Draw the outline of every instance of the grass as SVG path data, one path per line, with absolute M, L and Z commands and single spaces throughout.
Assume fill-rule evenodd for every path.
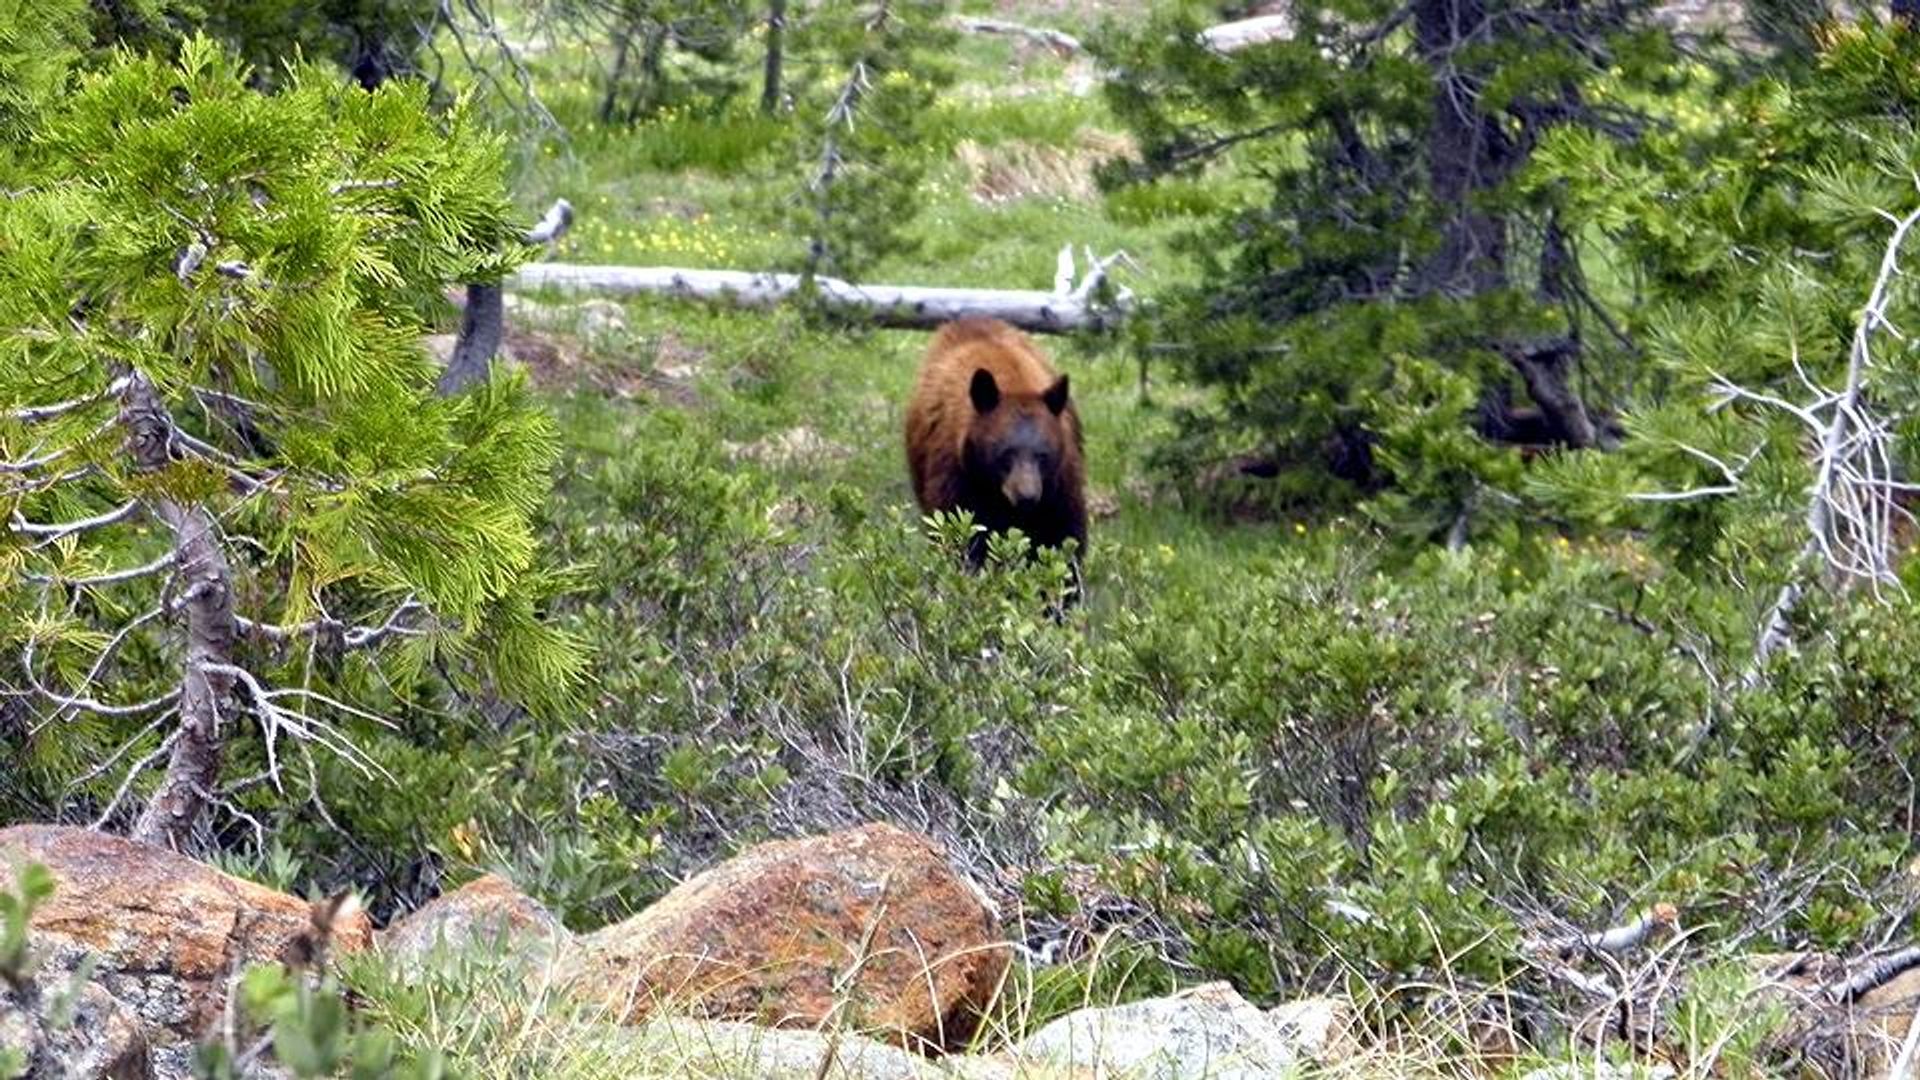
M 693 1018 L 688 1001 L 661 1000 L 645 1020 L 622 1026 L 599 995 L 571 990 L 564 953 L 539 961 L 518 960 L 513 946 L 435 948 L 403 978 L 371 954 L 345 958 L 342 970 L 367 1019 L 392 1031 L 408 1046 L 437 1048 L 477 1080 L 535 1075 L 562 1080 L 620 1076 L 651 1078 L 842 1080 L 1070 1080 L 1086 1071 L 1008 1053 L 1049 1022 L 1076 1009 L 1105 1006 L 1139 996 L 1129 984 L 1142 970 L 1135 947 L 1120 947 L 1071 965 L 1036 969 L 1017 962 L 1009 969 L 995 1010 L 958 1054 L 933 1061 L 903 1052 L 832 1019 L 815 1026 L 780 1029 Z M 1551 1055 L 1529 1045 L 1518 1021 L 1489 993 L 1442 982 L 1376 994 L 1363 988 L 1329 1034 L 1324 1058 L 1302 1060 L 1290 1075 L 1297 1080 L 1481 1080 L 1557 1068 L 1555 1075 L 1694 1078 L 1759 1076 L 1752 1053 L 1780 1025 L 1780 1010 L 1756 1005 L 1750 977 L 1730 966 L 1700 972 L 1680 1004 L 1679 1069 L 1630 1066 L 1577 1049 Z M 1145 1080 L 1157 1070 L 1102 1070 L 1108 1080 Z

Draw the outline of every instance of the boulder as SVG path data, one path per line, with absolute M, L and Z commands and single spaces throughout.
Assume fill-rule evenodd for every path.
M 81 980 L 61 979 L 51 972 L 43 972 L 24 989 L 0 989 L 0 1051 L 15 1051 L 26 1067 L 19 1080 L 152 1080 L 154 1074 L 145 1033 L 131 1012 L 99 986 Z
M 0 830 L 0 889 L 11 888 L 14 868 L 26 862 L 42 863 L 57 882 L 53 896 L 34 911 L 31 926 L 35 947 L 70 968 L 89 955 L 94 966 L 90 980 L 128 1009 L 158 1039 L 192 1039 L 222 1011 L 227 979 L 249 963 L 301 959 L 315 950 L 313 908 L 308 902 L 228 875 L 177 853 L 77 827 L 21 826 Z M 356 910 L 333 921 L 327 946 L 335 952 L 365 949 L 372 935 L 367 917 Z
M 1010 957 L 993 911 L 982 893 L 952 868 L 929 839 L 881 823 L 818 837 L 762 844 L 688 881 L 639 915 L 580 939 L 575 986 L 603 1002 L 624 1022 L 633 1022 L 662 1006 L 715 1019 L 753 1020 L 769 1026 L 843 1028 L 880 1034 L 918 1048 L 954 1046 L 968 1036 L 999 986 Z
M 1352 1002 L 1342 997 L 1313 997 L 1288 1002 L 1267 1011 L 1266 1017 L 1279 1031 L 1282 1037 L 1295 1046 L 1303 1057 L 1322 1065 L 1334 1064 L 1354 1056 L 1359 1050 L 1356 1028 L 1357 1018 Z
M 379 950 L 404 970 L 417 971 L 436 950 L 500 949 L 538 964 L 558 954 L 573 937 L 551 912 L 498 875 L 488 874 L 434 900 L 395 923 L 377 938 Z
M 1173 996 L 1108 1007 L 1082 1009 L 1053 1021 L 1018 1045 L 1014 1055 L 1025 1061 L 1078 1067 L 1139 1080 L 1264 1080 L 1300 1067 L 1337 1044 L 1332 1035 L 1339 1017 L 1324 1009 L 1317 1039 L 1308 1031 L 1307 1010 L 1277 1018 L 1263 1013 L 1223 982 L 1205 984 Z

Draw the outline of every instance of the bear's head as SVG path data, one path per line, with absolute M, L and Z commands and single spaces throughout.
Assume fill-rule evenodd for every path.
M 1061 464 L 1070 451 L 1070 430 L 1065 416 L 1069 406 L 1067 377 L 1062 375 L 1038 395 L 1003 392 L 991 371 L 980 369 L 974 372 L 968 392 L 975 412 L 965 442 L 965 463 L 968 474 L 996 493 L 1009 507 L 1018 508 L 1039 503 L 1053 494 L 1059 482 Z

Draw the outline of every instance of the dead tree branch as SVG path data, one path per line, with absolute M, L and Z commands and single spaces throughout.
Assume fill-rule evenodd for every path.
M 1900 248 L 1920 218 L 1920 208 L 1896 221 L 1867 300 L 1853 333 L 1844 388 L 1805 409 L 1775 402 L 1818 433 L 1819 440 L 1804 521 L 1808 535 L 1789 577 L 1764 617 L 1744 684 L 1757 685 L 1769 660 L 1792 642 L 1791 621 L 1803 598 L 1816 563 L 1845 577 L 1864 578 L 1874 586 L 1899 586 L 1891 564 L 1892 528 L 1895 517 L 1911 518 L 1890 496 L 1900 485 L 1892 480 L 1890 423 L 1872 414 L 1865 401 L 1867 374 L 1872 365 L 1871 344 L 1876 330 L 1892 328 L 1886 313 L 1889 289 L 1897 273 Z M 1728 397 L 1766 402 L 1768 398 L 1726 383 L 1721 387 Z
M 1920 966 L 1920 947 L 1907 947 L 1879 959 L 1835 986 L 1829 991 L 1834 1000 L 1841 1003 L 1850 1003 L 1912 969 Z
M 1563 960 L 1570 959 L 1581 952 L 1624 953 L 1643 946 L 1655 937 L 1678 928 L 1678 910 L 1670 903 L 1655 904 L 1638 918 L 1628 923 L 1561 942 L 1557 948 L 1557 955 Z
M 1270 42 L 1290 38 L 1295 30 L 1291 16 L 1280 14 L 1260 16 L 1213 26 L 1200 33 L 1201 43 L 1222 54 L 1230 54 Z

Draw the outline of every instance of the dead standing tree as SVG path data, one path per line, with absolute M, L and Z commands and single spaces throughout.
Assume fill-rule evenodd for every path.
M 1920 490 L 1894 479 L 1892 422 L 1872 409 L 1867 382 L 1873 367 L 1872 342 L 1877 331 L 1898 332 L 1888 317 L 1889 292 L 1899 271 L 1900 248 L 1920 218 L 1920 208 L 1900 218 L 1885 214 L 1895 224 L 1849 346 L 1845 383 L 1837 392 L 1806 381 L 1816 399 L 1800 407 L 1723 382 L 1723 402 L 1748 401 L 1782 409 L 1805 426 L 1814 443 L 1814 478 L 1808 492 L 1805 526 L 1808 534 L 1792 574 L 1765 615 L 1746 682 L 1753 685 L 1772 656 L 1791 642 L 1791 623 L 1809 579 L 1825 571 L 1845 581 L 1865 581 L 1875 588 L 1900 585 L 1891 563 L 1895 519 L 1911 521 L 1913 516 L 1893 499 L 1896 492 Z
M 1749 689 L 1760 684 L 1770 660 L 1793 643 L 1793 621 L 1808 591 L 1823 579 L 1845 584 L 1864 582 L 1874 589 L 1902 587 L 1893 565 L 1895 525 L 1915 520 L 1894 496 L 1919 491 L 1920 487 L 1897 479 L 1893 454 L 1896 420 L 1873 407 L 1870 380 L 1877 367 L 1872 350 L 1877 334 L 1902 336 L 1889 315 L 1892 288 L 1901 276 L 1900 251 L 1920 219 L 1920 208 L 1901 216 L 1879 212 L 1893 226 L 1848 345 L 1844 381 L 1837 390 L 1818 383 L 1803 364 L 1796 348 L 1791 364 L 1809 398 L 1798 402 L 1715 374 L 1710 412 L 1741 405 L 1788 418 L 1803 430 L 1812 471 L 1802 520 L 1806 535 L 1785 580 L 1760 619 L 1752 657 L 1741 683 Z M 1677 502 L 1731 496 L 1742 492 L 1746 473 L 1762 456 L 1761 446 L 1734 462 L 1684 444 L 1678 449 L 1713 469 L 1719 481 L 1682 490 L 1641 493 L 1633 498 L 1647 502 Z M 1696 746 L 1708 735 L 1704 725 L 1692 740 Z

